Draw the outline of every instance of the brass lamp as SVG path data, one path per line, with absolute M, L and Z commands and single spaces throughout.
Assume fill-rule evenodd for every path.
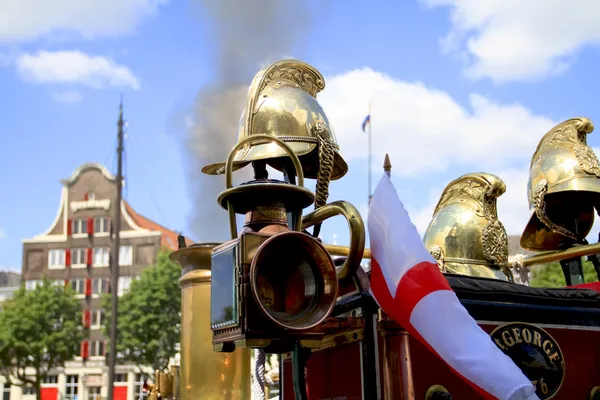
M 289 351 L 294 342 L 301 339 L 319 338 L 320 334 L 318 327 L 330 314 L 335 304 L 338 292 L 338 278 L 333 260 L 323 245 L 316 239 L 301 231 L 302 210 L 314 202 L 313 192 L 303 187 L 304 177 L 299 159 L 288 145 L 275 137 L 264 135 L 254 135 L 238 142 L 231 151 L 226 163 L 226 190 L 219 195 L 218 200 L 221 206 L 229 211 L 232 240 L 214 248 L 212 258 L 211 324 L 215 351 L 231 352 L 237 347 L 259 347 L 273 353 Z M 295 167 L 299 185 L 261 178 L 232 188 L 232 162 L 237 150 L 249 142 L 259 140 L 272 142 L 281 147 L 290 157 Z M 246 221 L 238 237 L 235 213 L 245 214 Z M 297 217 L 290 229 L 286 218 L 288 212 L 297 212 Z

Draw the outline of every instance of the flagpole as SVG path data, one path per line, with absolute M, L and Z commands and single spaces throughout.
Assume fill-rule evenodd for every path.
M 371 100 L 369 103 L 369 110 L 368 117 L 369 115 L 368 132 L 368 203 L 370 206 L 372 196 L 371 177 L 372 152 L 371 148 L 372 144 L 371 125 L 372 125 L 371 110 Z

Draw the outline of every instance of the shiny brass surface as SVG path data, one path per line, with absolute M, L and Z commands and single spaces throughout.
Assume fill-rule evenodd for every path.
M 211 259 L 212 249 L 221 243 L 211 242 L 204 243 L 196 243 L 173 252 L 169 256 L 170 260 L 177 263 L 182 267 L 183 275 L 189 271 L 200 269 L 210 271 L 211 265 Z M 210 274 L 208 274 L 209 280 L 210 278 Z
M 159 372 L 157 371 L 158 380 L 157 389 L 163 399 L 172 398 L 174 393 L 173 386 L 173 376 L 171 373 Z
M 212 332 L 210 327 L 211 273 L 211 252 L 217 243 L 201 243 L 173 252 L 169 257 L 174 261 L 179 263 L 184 271 L 188 271 L 179 279 L 182 290 L 181 365 L 179 377 L 179 386 L 180 400 L 195 400 L 200 399 L 215 400 L 219 399 L 245 400 L 250 398 L 250 349 L 237 349 L 231 353 L 219 353 L 213 351 L 212 342 Z
M 433 386 L 429 387 L 425 395 L 425 400 L 435 400 L 438 395 L 442 394 L 449 394 L 448 390 L 444 387 L 440 385 L 431 385 Z
M 343 216 L 347 221 L 350 232 L 350 244 L 347 255 L 347 259 L 342 266 L 336 267 L 338 279 L 343 279 L 353 275 L 359 266 L 364 256 L 365 238 L 365 230 L 364 223 L 358 210 L 350 203 L 343 201 L 335 201 L 324 206 L 304 216 L 302 220 L 302 229 L 306 229 L 328 218 L 339 215 Z
M 311 236 L 301 232 L 291 231 L 274 235 L 262 244 L 253 258 L 250 269 L 250 286 L 255 300 L 260 309 L 272 322 L 289 330 L 305 330 L 313 328 L 322 323 L 331 313 L 338 297 L 338 281 L 333 260 L 325 248 Z M 301 292 L 292 293 L 295 288 Z M 290 293 L 296 294 L 290 298 Z
M 591 133 L 594 128 L 592 123 L 588 118 L 579 117 L 562 122 L 544 135 L 533 155 L 530 167 L 528 187 L 528 200 L 532 215 L 522 234 L 520 243 L 523 248 L 534 251 L 556 250 L 561 246 L 566 246 L 585 238 L 591 230 L 594 220 L 594 208 L 598 209 L 600 202 L 600 168 L 597 156 L 587 144 L 586 135 Z
M 351 252 L 350 253 L 350 248 L 351 247 L 347 246 L 328 244 L 324 244 L 325 247 L 332 256 L 348 256 Z M 365 248 L 363 252 L 363 259 L 370 259 L 371 257 L 371 250 L 367 248 Z
M 312 179 L 317 178 L 324 162 L 322 152 L 330 153 L 328 157 L 331 170 L 330 176 L 332 180 L 339 179 L 347 173 L 348 166 L 339 153 L 335 136 L 324 111 L 316 98 L 317 94 L 325 88 L 324 77 L 313 67 L 301 61 L 288 59 L 278 61 L 261 69 L 255 76 L 249 88 L 246 106 L 242 113 L 238 130 L 238 143 L 249 136 L 264 135 L 278 138 L 287 143 L 302 160 L 305 176 Z M 256 160 L 266 160 L 274 169 L 282 170 L 287 154 L 280 148 L 267 142 L 259 142 L 253 141 L 236 150 L 232 166 L 236 170 Z M 225 173 L 225 162 L 204 166 L 202 172 L 213 175 Z
M 533 255 L 525 257 L 520 262 L 525 267 L 529 267 L 535 265 L 545 264 L 557 261 L 570 259 L 571 258 L 580 257 L 597 254 L 600 254 L 600 243 L 593 243 L 595 244 L 584 245 L 563 250 L 560 250 L 543 252 Z
M 219 195 L 219 203 L 226 204 L 225 209 L 229 211 L 230 231 L 232 240 L 238 236 L 235 214 L 240 213 L 244 214 L 264 204 L 271 206 L 274 202 L 278 202 L 284 205 L 287 211 L 297 211 L 297 217 L 293 229 L 299 229 L 302 218 L 302 209 L 314 202 L 314 195 L 309 190 L 304 188 L 304 176 L 301 163 L 289 145 L 278 139 L 267 135 L 256 134 L 239 140 L 230 152 L 225 165 L 226 190 Z M 232 178 L 234 162 L 234 157 L 238 149 L 247 144 L 259 141 L 265 141 L 279 147 L 288 154 L 295 168 L 298 185 L 267 183 L 254 183 L 240 186 L 233 188 Z
M 427 229 L 423 240 L 425 245 L 437 261 L 442 272 L 507 280 L 512 277 L 507 267 L 508 257 L 508 241 L 505 228 L 498 219 L 496 206 L 497 200 L 506 190 L 504 182 L 498 177 L 492 174 L 480 172 L 463 175 L 447 185 L 434 211 L 433 218 Z

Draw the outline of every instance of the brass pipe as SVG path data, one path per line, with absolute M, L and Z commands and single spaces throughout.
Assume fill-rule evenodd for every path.
M 548 251 L 533 255 L 523 258 L 521 262 L 524 267 L 529 267 L 540 264 L 544 264 L 567 259 L 592 255 L 600 253 L 600 243 L 595 243 L 571 248 L 563 250 Z M 348 246 L 325 244 L 325 247 L 332 256 L 348 256 L 350 251 Z M 363 257 L 365 259 L 371 259 L 371 250 L 365 247 Z
M 327 244 L 323 244 L 329 253 L 333 256 L 347 256 L 349 253 L 349 247 L 347 246 Z M 363 259 L 371 259 L 371 253 L 370 249 L 366 248 L 365 247 L 363 254 Z
M 600 243 L 595 243 L 571 248 L 563 250 L 549 251 L 526 257 L 521 262 L 524 267 L 528 267 L 533 265 L 542 264 L 578 257 L 588 256 L 600 253 Z
M 306 215 L 302 219 L 302 230 L 306 229 L 323 221 L 328 218 L 335 216 L 343 216 L 347 221 L 350 232 L 350 245 L 347 249 L 347 258 L 343 265 L 336 268 L 338 279 L 343 279 L 354 274 L 359 267 L 364 255 L 365 241 L 365 229 L 363 220 L 358 210 L 351 204 L 345 201 L 335 201 L 321 207 Z

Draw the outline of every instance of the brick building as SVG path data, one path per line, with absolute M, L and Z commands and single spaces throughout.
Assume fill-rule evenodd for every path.
M 55 218 L 46 231 L 32 238 L 23 240 L 22 278 L 27 288 L 34 288 L 44 276 L 63 284 L 71 285 L 81 302 L 83 313 L 82 324 L 89 326 L 88 337 L 80 344 L 80 355 L 59 371 L 54 371 L 42 386 L 42 400 L 97 400 L 107 398 L 108 371 L 105 360 L 107 339 L 103 336 L 101 328 L 105 314 L 101 307 L 100 295 L 109 291 L 110 267 L 111 231 L 117 193 L 116 178 L 104 167 L 97 164 L 85 164 L 78 168 L 70 178 L 62 181 L 62 191 L 60 205 Z M 118 294 L 122 295 L 143 269 L 151 265 L 162 245 L 175 250 L 177 243 L 177 233 L 164 227 L 136 213 L 127 202 L 123 201 L 120 205 L 122 214 L 121 220 Z M 142 379 L 139 368 L 132 365 L 116 365 L 115 400 L 146 399 L 142 393 Z M 1 377 L 0 385 L 3 389 L 4 396 L 2 400 L 27 400 L 35 398 L 27 388 L 3 386 Z

